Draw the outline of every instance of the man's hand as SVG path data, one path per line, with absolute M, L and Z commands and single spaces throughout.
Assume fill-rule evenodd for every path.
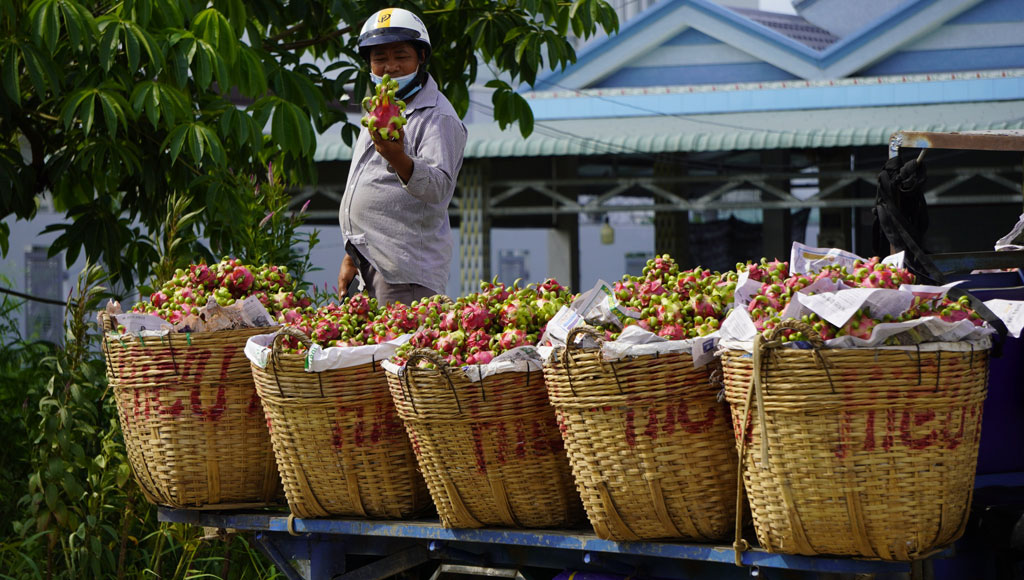
M 413 166 L 413 160 L 405 153 L 404 142 L 404 128 L 398 128 L 399 136 L 397 140 L 390 140 L 383 138 L 378 132 L 370 131 L 370 137 L 374 144 L 375 149 L 392 167 L 401 179 L 403 183 L 407 183 L 412 176 Z
M 344 299 L 347 295 L 348 287 L 356 275 L 358 270 L 354 261 L 350 255 L 346 254 L 343 259 L 339 272 L 338 279 L 338 293 L 339 299 Z

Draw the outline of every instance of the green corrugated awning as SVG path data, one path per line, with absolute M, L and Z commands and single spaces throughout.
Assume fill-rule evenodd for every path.
M 898 130 L 944 132 L 1004 129 L 1024 129 L 1024 100 L 894 107 L 857 107 L 834 109 L 754 112 L 722 114 L 537 121 L 533 134 L 524 140 L 515 126 L 501 132 L 496 123 L 467 124 L 469 134 L 465 154 L 466 158 L 485 158 L 685 152 L 733 151 L 772 149 L 804 149 L 857 146 L 886 146 L 890 135 Z M 318 138 L 315 161 L 350 160 L 352 151 L 340 140 L 340 132 L 336 129 Z

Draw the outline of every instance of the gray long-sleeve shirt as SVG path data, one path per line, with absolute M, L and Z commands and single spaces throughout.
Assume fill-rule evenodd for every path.
M 413 159 L 414 167 L 409 182 L 404 184 L 384 158 L 376 152 L 367 131 L 361 131 L 353 149 L 353 157 L 339 213 L 339 220 L 344 238 L 355 246 L 389 284 L 416 283 L 441 294 L 447 285 L 453 245 L 447 208 L 453 195 L 463 158 L 467 135 L 466 129 L 448 100 L 439 92 L 436 82 L 429 75 L 424 86 L 407 105 L 404 143 L 406 153 Z

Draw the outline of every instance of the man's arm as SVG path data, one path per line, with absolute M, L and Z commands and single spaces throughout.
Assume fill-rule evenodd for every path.
M 346 298 L 348 287 L 357 274 L 357 267 L 350 255 L 345 254 L 339 271 L 338 280 L 338 293 L 339 299 Z

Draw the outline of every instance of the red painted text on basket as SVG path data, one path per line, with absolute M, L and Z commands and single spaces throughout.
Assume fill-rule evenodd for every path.
M 489 462 L 505 464 L 512 460 L 523 459 L 531 454 L 536 457 L 542 457 L 563 452 L 563 443 L 561 437 L 551 437 L 545 421 L 533 419 L 528 426 L 525 419 L 517 419 L 510 428 L 505 421 L 495 421 L 475 422 L 472 427 L 477 470 L 483 474 L 487 471 Z M 488 457 L 487 449 L 493 450 L 493 457 Z M 417 447 L 414 441 L 414 452 Z
M 205 409 L 202 407 L 201 387 L 197 385 L 192 388 L 190 399 L 191 409 L 194 415 L 200 416 L 206 421 L 218 421 L 223 415 L 226 408 L 226 394 L 224 386 L 218 387 L 216 398 L 213 405 Z
M 650 405 L 647 409 L 647 421 L 646 426 L 640 434 L 652 440 L 656 440 L 659 435 L 659 430 L 666 435 L 670 435 L 676 432 L 677 428 L 691 434 L 705 433 L 712 429 L 718 416 L 718 409 L 713 406 L 707 408 L 702 416 L 695 420 L 690 417 L 690 410 L 687 402 L 681 401 L 678 406 L 670 405 L 663 409 L 664 413 L 659 412 L 659 406 Z M 625 436 L 627 444 L 631 447 L 636 447 L 638 433 L 636 423 L 636 412 L 632 406 L 626 409 L 625 418 Z
M 981 409 L 977 404 L 964 406 L 938 413 L 933 409 L 926 409 L 918 411 L 907 409 L 901 411 L 894 409 L 886 410 L 885 430 L 879 438 L 876 429 L 876 410 L 857 412 L 844 411 L 840 415 L 838 430 L 838 441 L 834 454 L 840 459 L 845 458 L 852 449 L 860 448 L 864 451 L 874 451 L 879 447 L 884 451 L 889 451 L 898 445 L 914 450 L 920 450 L 935 446 L 951 450 L 957 448 L 963 443 L 965 427 L 969 416 L 973 421 Z M 853 430 L 863 416 L 864 433 L 859 442 L 855 440 Z M 977 438 L 978 433 L 970 434 Z
M 246 411 L 248 416 L 252 416 L 262 411 L 262 405 L 258 393 L 253 391 Z
M 377 402 L 372 413 L 368 435 L 367 430 L 364 405 L 350 407 L 338 406 L 336 414 L 336 418 L 333 423 L 332 438 L 332 444 L 337 449 L 343 449 L 349 446 L 357 448 L 366 447 L 393 440 L 404 435 L 404 429 L 402 424 L 398 419 L 393 406 Z M 345 417 L 346 421 L 338 420 Z M 349 419 L 355 418 L 354 422 Z

